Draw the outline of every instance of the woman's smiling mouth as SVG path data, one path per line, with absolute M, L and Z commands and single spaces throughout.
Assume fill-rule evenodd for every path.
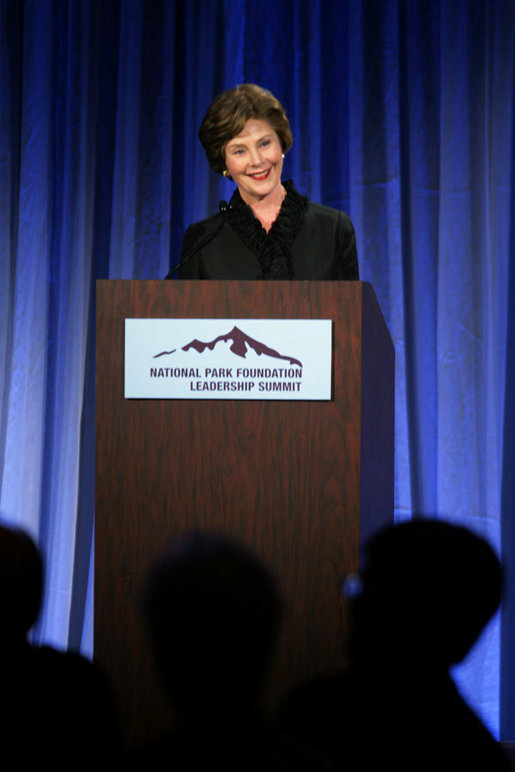
M 262 181 L 267 179 L 270 173 L 271 169 L 269 167 L 269 169 L 265 171 L 261 171 L 257 173 L 252 173 L 247 176 L 249 176 L 253 179 L 257 181 Z

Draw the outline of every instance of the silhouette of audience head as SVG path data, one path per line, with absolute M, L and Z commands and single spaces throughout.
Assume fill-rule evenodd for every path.
M 372 537 L 367 546 L 361 593 L 354 602 L 352 645 L 352 660 L 395 659 L 407 665 L 415 659 L 426 657 L 438 667 L 447 667 L 462 660 L 500 604 L 502 579 L 500 563 L 494 551 L 484 539 L 465 528 L 439 520 L 418 518 L 399 525 L 388 527 Z
M 42 598 L 43 586 L 43 565 L 39 551 L 29 535 L 22 531 L 0 525 L 0 614 L 3 626 L 2 642 L 18 642 L 24 639 L 38 617 Z
M 163 678 L 171 704 L 185 720 L 206 711 L 216 720 L 217 713 L 234 711 L 242 713 L 257 708 L 269 658 L 272 652 L 281 616 L 281 606 L 275 584 L 260 562 L 243 547 L 220 535 L 195 533 L 186 535 L 171 546 L 151 571 L 144 597 L 144 613 L 148 624 L 157 664 Z
M 3 770 L 22 770 L 49 765 L 53 770 L 76 769 L 113 769 L 119 746 L 118 720 L 110 686 L 106 678 L 93 663 L 78 654 L 60 651 L 48 645 L 36 645 L 27 641 L 27 633 L 36 621 L 41 607 L 44 588 L 44 570 L 42 557 L 35 543 L 28 534 L 10 527 L 0 526 L 0 612 L 3 628 L 0 638 L 1 662 L 0 724 L 2 728 L 1 757 Z

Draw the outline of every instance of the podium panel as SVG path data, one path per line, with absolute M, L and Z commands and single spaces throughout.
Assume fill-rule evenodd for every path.
M 117 694 L 125 733 L 134 744 L 151 739 L 166 727 L 169 715 L 152 662 L 139 611 L 141 587 L 149 567 L 171 539 L 193 528 L 221 532 L 251 547 L 276 577 L 285 604 L 285 620 L 267 694 L 270 701 L 298 681 L 316 673 L 340 667 L 344 662 L 345 610 L 340 588 L 345 575 L 359 570 L 360 544 L 378 525 L 393 521 L 394 354 L 390 338 L 370 284 L 357 282 L 98 281 L 97 290 L 96 412 L 95 657 L 109 674 Z M 141 400 L 124 398 L 124 326 L 126 318 L 209 318 L 332 319 L 333 329 L 332 399 L 328 401 Z

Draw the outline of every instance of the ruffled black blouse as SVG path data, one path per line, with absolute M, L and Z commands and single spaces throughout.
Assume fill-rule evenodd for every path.
M 258 260 L 262 271 L 261 279 L 294 279 L 294 268 L 292 258 L 292 249 L 293 243 L 299 231 L 309 203 L 307 198 L 296 191 L 291 181 L 287 181 L 283 184 L 287 192 L 278 216 L 267 233 L 248 205 L 242 199 L 238 189 L 234 193 L 230 201 L 230 209 L 229 220 L 231 226 L 243 242 Z

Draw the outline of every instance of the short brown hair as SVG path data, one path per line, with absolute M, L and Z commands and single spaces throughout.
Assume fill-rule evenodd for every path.
M 225 168 L 225 148 L 228 142 L 240 133 L 249 119 L 267 120 L 278 136 L 283 152 L 287 152 L 293 144 L 293 139 L 284 107 L 271 92 L 255 84 L 240 84 L 234 88 L 226 90 L 216 97 L 208 109 L 199 130 L 199 138 L 210 164 L 214 171 L 222 173 Z

